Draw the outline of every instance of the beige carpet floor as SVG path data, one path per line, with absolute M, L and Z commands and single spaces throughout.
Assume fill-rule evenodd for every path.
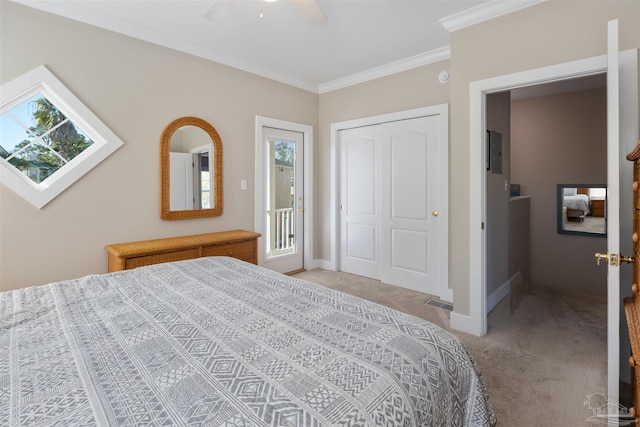
M 515 427 L 520 426 L 592 426 L 588 419 L 594 413 L 585 402 L 594 393 L 606 393 L 606 374 L 607 370 L 606 351 L 606 297 L 535 286 L 528 286 L 498 304 L 488 317 L 488 334 L 481 338 L 454 331 L 468 347 L 476 360 L 485 379 L 497 417 L 499 426 Z M 450 311 L 425 304 L 431 296 L 346 273 L 312 270 L 294 276 L 373 301 L 430 321 L 448 330 Z

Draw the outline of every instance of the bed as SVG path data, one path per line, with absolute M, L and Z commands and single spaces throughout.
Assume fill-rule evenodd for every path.
M 563 208 L 566 208 L 567 217 L 582 220 L 590 213 L 590 197 L 582 190 L 587 190 L 589 189 L 569 188 L 563 188 Z
M 0 293 L 0 426 L 96 425 L 103 426 L 207 425 L 218 426 L 493 426 L 497 422 L 481 375 L 471 355 L 457 337 L 428 322 L 368 301 L 226 257 L 207 257 L 150 266 Z

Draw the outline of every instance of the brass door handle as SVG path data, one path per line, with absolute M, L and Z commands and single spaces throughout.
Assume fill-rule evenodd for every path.
M 433 211 L 432 214 L 432 216 L 437 217 L 439 215 L 438 211 Z
M 635 263 L 635 258 L 633 257 L 627 257 L 620 254 L 620 262 L 631 263 Z
M 604 260 L 612 266 L 618 266 L 621 262 L 630 263 L 635 263 L 635 257 L 626 257 L 621 254 L 595 253 L 596 262 L 599 266 L 600 260 Z

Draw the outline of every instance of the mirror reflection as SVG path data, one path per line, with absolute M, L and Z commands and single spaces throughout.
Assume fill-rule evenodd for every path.
M 161 139 L 161 181 L 162 186 L 161 199 L 161 218 L 166 219 L 180 219 L 213 216 L 219 216 L 222 212 L 222 143 L 216 129 L 205 121 L 194 117 L 183 117 L 170 123 L 163 132 Z
M 212 174 L 210 168 L 210 159 L 214 158 L 214 147 L 208 134 L 202 129 L 196 126 L 182 126 L 173 133 L 170 144 L 170 207 L 171 211 L 214 208 L 214 203 L 211 197 L 211 192 L 216 186 L 212 181 Z
M 606 185 L 602 184 L 558 184 L 557 223 L 558 233 L 569 234 L 587 235 L 599 237 L 606 237 L 606 222 L 607 192 Z

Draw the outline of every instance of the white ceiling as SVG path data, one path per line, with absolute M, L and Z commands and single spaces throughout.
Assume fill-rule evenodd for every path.
M 213 21 L 203 17 L 215 0 L 134 0 L 124 1 L 108 0 L 12 0 L 18 3 L 195 55 L 319 93 L 444 59 L 449 57 L 449 30 L 453 30 L 537 3 L 542 0 L 316 0 L 329 20 L 321 27 L 311 27 L 300 14 L 291 0 L 280 0 L 272 4 L 258 0 L 240 0 L 230 3 L 226 17 Z M 259 16 L 262 7 L 264 18 Z

